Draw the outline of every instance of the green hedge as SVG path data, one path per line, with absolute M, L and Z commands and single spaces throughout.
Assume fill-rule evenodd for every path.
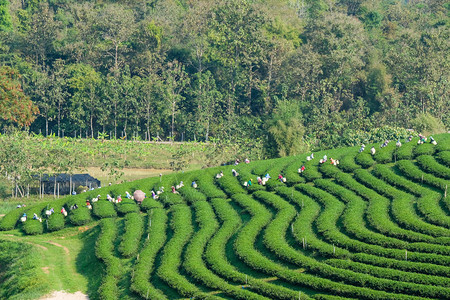
M 322 278 L 328 278 L 337 281 L 346 282 L 356 286 L 360 285 L 387 291 L 405 293 L 430 297 L 445 297 L 449 291 L 439 287 L 431 287 L 377 278 L 372 276 L 351 271 L 335 268 L 317 261 L 309 257 L 305 256 L 300 252 L 288 245 L 287 241 L 282 237 L 286 234 L 279 235 L 285 233 L 288 229 L 291 222 L 294 218 L 296 214 L 296 209 L 275 195 L 265 192 L 259 192 L 254 194 L 255 198 L 272 206 L 276 209 L 277 213 L 276 217 L 267 227 L 264 233 L 264 244 L 280 258 L 308 269 L 310 273 L 316 274 Z M 328 197 L 325 192 L 320 192 L 323 200 Z M 256 209 L 257 204 L 252 204 Z M 333 205 L 329 203 L 326 205 Z
M 20 207 L 22 208 L 17 208 L 11 211 L 1 218 L 0 223 L 0 230 L 5 231 L 14 229 L 16 225 L 20 218 L 27 209 L 28 211 L 28 207 Z
M 380 178 L 389 183 L 390 185 L 399 187 L 420 198 L 416 202 L 417 207 L 422 214 L 431 223 L 449 228 L 450 226 L 450 217 L 440 208 L 439 202 L 441 198 L 441 194 L 426 188 L 394 173 L 388 166 L 380 165 L 374 168 L 374 173 Z
M 214 176 L 210 170 L 203 170 L 203 171 L 197 178 L 196 183 L 197 181 L 199 191 L 204 194 L 207 198 L 211 199 L 216 198 L 226 198 L 226 194 L 219 188 L 215 185 L 214 180 Z M 232 172 L 227 172 L 226 176 L 234 176 L 230 173 Z
M 361 166 L 355 163 L 355 154 L 353 153 L 349 153 L 351 154 L 344 155 L 340 160 L 340 164 L 337 166 L 341 169 L 346 172 L 352 173 L 355 170 L 359 168 L 361 168 Z
M 99 201 L 92 204 L 93 208 L 93 211 L 94 215 L 100 218 L 105 218 L 116 217 L 117 215 L 115 208 L 113 203 L 106 200 L 99 200 Z
M 125 232 L 122 236 L 118 249 L 122 256 L 128 258 L 135 256 L 137 252 L 140 245 L 141 238 L 144 230 L 144 221 L 142 216 L 138 213 L 130 213 L 125 216 Z
M 192 187 L 188 186 L 184 186 L 178 190 L 187 203 L 192 204 L 199 201 L 205 201 L 208 199 L 207 198 L 204 194 L 200 192 L 196 189 Z
M 173 234 L 172 238 L 166 244 L 162 252 L 161 263 L 157 271 L 157 275 L 172 288 L 176 290 L 181 295 L 185 297 L 191 297 L 200 298 L 205 297 L 204 293 L 195 285 L 188 281 L 184 276 L 180 275 L 179 270 L 181 263 L 181 256 L 184 247 L 191 238 L 193 231 L 191 220 L 191 212 L 190 208 L 184 205 L 174 205 L 172 217 L 170 224 Z
M 129 213 L 136 213 L 140 211 L 140 209 L 138 205 L 134 200 L 124 198 L 121 202 L 116 204 L 116 208 L 117 212 L 123 215 L 125 215 Z M 144 200 L 144 202 L 146 198 L 147 199 L 146 197 Z
M 167 217 L 165 210 L 159 208 L 155 208 L 148 214 L 148 218 L 152 220 L 151 227 L 148 221 L 148 238 L 140 254 L 140 258 L 137 261 L 134 268 L 134 275 L 131 279 L 131 290 L 136 293 L 142 298 L 150 297 L 152 299 L 167 299 L 163 292 L 155 288 L 150 282 L 150 275 L 154 270 L 155 258 L 160 249 L 164 246 L 166 239 Z
M 364 168 L 369 168 L 375 164 L 376 163 L 375 161 L 369 153 L 365 152 L 361 152 L 361 153 L 356 154 L 355 158 L 355 162 L 360 165 Z
M 196 221 L 199 225 L 199 230 L 196 231 L 191 241 L 188 245 L 186 249 L 183 264 L 184 268 L 195 280 L 200 282 L 209 288 L 219 290 L 236 299 L 269 299 L 236 286 L 232 285 L 212 272 L 205 264 L 203 260 L 203 252 L 208 241 L 216 231 L 218 227 L 218 224 L 214 217 L 214 212 L 209 203 L 202 201 L 193 203 L 196 216 Z
M 393 157 L 396 147 L 395 142 L 390 142 L 387 147 L 377 149 L 377 150 L 373 158 L 376 162 L 380 164 L 384 164 L 392 162 L 394 160 Z
M 442 151 L 444 152 L 439 152 L 437 156 L 437 159 L 442 163 L 448 167 L 450 167 L 450 151 Z
M 412 142 L 405 143 L 399 148 L 396 149 L 395 155 L 397 160 L 402 160 L 406 159 L 409 160 L 413 158 L 413 152 L 417 144 L 418 139 L 416 138 L 411 141 Z
M 372 266 L 366 264 L 355 262 L 349 260 L 333 259 L 329 259 L 324 262 L 337 268 L 352 270 L 352 271 L 365 274 L 369 274 L 376 277 L 382 278 L 386 278 L 391 280 L 415 283 L 418 284 L 433 286 L 450 287 L 450 278 L 446 277 L 422 274 L 411 272 L 402 271 L 389 268 L 380 267 Z
M 122 273 L 121 265 L 119 259 L 113 255 L 114 247 L 114 241 L 117 235 L 115 220 L 111 218 L 104 218 L 100 222 L 101 233 L 96 242 L 95 251 L 96 257 L 102 261 L 106 267 L 106 274 L 102 278 L 102 282 L 99 289 L 99 294 L 101 299 L 118 299 L 119 291 L 117 284 L 118 280 Z
M 405 228 L 433 236 L 434 237 L 441 237 L 450 236 L 450 230 L 434 225 L 425 222 L 420 219 L 415 212 L 413 207 L 414 197 L 392 187 L 382 180 L 375 177 L 365 170 L 357 170 L 355 173 L 356 178 L 366 186 L 387 197 L 392 200 L 391 213 L 395 220 Z
M 347 250 L 338 248 L 337 252 L 334 251 L 333 246 L 321 239 L 317 238 L 313 228 L 313 223 L 319 214 L 320 212 L 320 206 L 313 200 L 309 197 L 297 191 L 293 188 L 281 187 L 276 192 L 285 199 L 294 204 L 300 211 L 298 216 L 293 224 L 294 231 L 293 234 L 298 244 L 302 246 L 305 245 L 306 249 L 315 251 L 319 254 L 326 257 L 335 257 L 337 256 L 343 258 L 349 257 L 352 254 Z
M 417 157 L 423 155 L 433 155 L 436 149 L 435 146 L 430 143 L 425 143 L 416 146 L 413 151 L 414 157 Z
M 449 185 L 449 181 L 439 178 L 427 173 L 425 173 L 415 166 L 413 162 L 407 160 L 403 160 L 396 163 L 396 165 L 405 176 L 416 181 L 416 182 L 425 183 L 438 188 L 445 191 L 445 187 Z
M 59 211 L 55 210 L 55 214 L 54 212 L 48 219 L 47 228 L 48 231 L 57 231 L 63 229 L 65 225 L 65 218 L 63 214 Z
M 152 197 L 148 197 L 144 199 L 140 206 L 143 211 L 147 211 L 154 208 L 162 208 L 163 206 L 159 201 L 152 198 Z
M 344 173 L 339 173 L 334 177 L 338 183 L 348 189 L 353 191 L 358 195 L 368 201 L 368 205 L 367 209 L 366 218 L 370 226 L 374 228 L 382 234 L 411 242 L 431 242 L 435 241 L 432 237 L 419 233 L 401 228 L 390 220 L 389 206 L 391 202 L 386 198 L 381 196 L 374 191 L 357 182 L 351 175 Z
M 44 231 L 44 225 L 46 221 L 46 220 L 43 216 L 42 211 L 47 207 L 49 203 L 45 202 L 46 203 L 40 203 L 32 206 L 26 211 L 27 215 L 27 221 L 22 224 L 22 228 L 26 235 L 33 235 L 42 234 Z M 42 223 L 38 220 L 33 220 L 33 216 L 35 212 L 39 218 L 42 218 Z
M 182 198 L 180 194 L 176 193 L 172 193 L 171 191 L 167 191 L 165 192 L 160 194 L 158 200 L 163 203 L 166 208 L 170 207 L 177 204 L 184 204 L 183 198 Z
M 239 182 L 237 177 L 235 177 L 231 175 L 225 174 L 222 178 L 218 179 L 216 179 L 217 184 L 221 187 L 226 194 L 230 196 L 236 194 L 242 193 L 246 193 L 243 186 L 243 182 Z M 252 184 L 256 184 L 258 183 L 254 183 Z
M 280 285 L 272 284 L 245 274 L 238 272 L 234 266 L 230 264 L 226 257 L 225 251 L 227 242 L 238 229 L 241 223 L 241 220 L 237 213 L 228 202 L 228 200 L 220 199 L 212 199 L 212 203 L 214 207 L 215 211 L 222 223 L 220 228 L 208 243 L 205 255 L 206 260 L 209 266 L 218 274 L 227 279 L 239 284 L 245 284 L 247 279 L 251 289 L 256 291 L 273 299 L 293 299 L 297 297 L 298 293 Z
M 361 278 L 358 282 L 362 285 L 371 284 L 398 292 L 398 288 L 403 288 L 403 292 L 411 295 L 393 294 L 364 287 L 358 287 L 344 284 L 336 281 L 318 277 L 305 273 L 299 273 L 284 267 L 274 262 L 269 260 L 254 248 L 257 236 L 259 235 L 261 230 L 271 222 L 271 214 L 266 210 L 257 202 L 253 200 L 247 195 L 240 194 L 232 197 L 237 202 L 252 215 L 252 219 L 242 228 L 237 237 L 234 245 L 235 251 L 239 258 L 252 268 L 264 272 L 295 284 L 299 284 L 315 290 L 326 291 L 338 295 L 362 298 L 373 299 L 382 297 L 385 298 L 410 299 L 415 297 L 410 294 L 417 293 L 434 293 L 438 295 L 445 294 L 446 290 L 440 289 L 429 289 L 425 286 L 423 290 L 419 285 L 400 283 L 394 289 L 395 282 L 390 280 L 364 280 L 360 274 L 355 274 L 355 278 Z M 272 235 L 276 235 L 279 239 L 280 235 L 280 230 Z
M 417 161 L 421 168 L 427 172 L 432 174 L 438 177 L 449 180 L 450 178 L 450 168 L 449 168 L 438 163 L 433 157 L 434 156 L 427 155 L 423 155 L 418 157 L 417 156 Z

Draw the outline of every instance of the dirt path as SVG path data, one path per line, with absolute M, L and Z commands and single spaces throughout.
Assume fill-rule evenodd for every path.
M 41 297 L 39 300 L 89 300 L 88 296 L 80 292 L 78 292 L 70 294 L 63 291 L 54 291 L 52 294 Z
M 70 258 L 69 253 L 70 255 L 70 250 L 66 247 L 62 245 L 52 241 L 47 241 L 47 243 L 51 244 L 58 247 L 63 248 L 67 256 L 68 255 Z

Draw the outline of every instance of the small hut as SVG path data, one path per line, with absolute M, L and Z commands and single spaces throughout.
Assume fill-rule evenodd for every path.
M 72 193 L 76 188 L 80 186 L 84 186 L 88 188 L 88 189 L 101 187 L 101 182 L 97 179 L 93 177 L 88 174 L 64 174 L 58 174 L 51 176 L 47 174 L 43 174 L 40 181 L 42 186 L 42 192 L 45 194 L 50 194 L 67 195 Z

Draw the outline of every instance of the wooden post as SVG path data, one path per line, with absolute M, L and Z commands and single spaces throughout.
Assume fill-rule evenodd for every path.
M 336 249 L 334 243 L 333 246 L 333 253 L 335 256 Z
M 29 187 L 29 183 L 27 186 L 27 198 L 29 198 L 29 192 L 30 188 Z
M 405 260 L 407 260 L 407 250 L 405 250 Z
M 303 249 L 305 249 L 305 238 L 302 238 L 302 241 Z
M 294 232 L 293 222 L 291 225 L 291 230 L 293 234 Z
M 59 199 L 60 193 L 60 184 L 58 181 L 57 190 L 57 196 Z
M 422 173 L 421 182 L 423 184 L 424 175 Z

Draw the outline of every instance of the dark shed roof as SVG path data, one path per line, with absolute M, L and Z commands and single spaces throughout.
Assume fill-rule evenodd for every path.
M 72 177 L 72 182 L 96 182 L 100 187 L 100 181 L 97 179 L 88 174 L 73 174 Z M 70 174 L 63 173 L 61 174 L 57 174 L 56 177 L 56 182 L 63 183 L 70 182 Z M 44 182 L 50 182 L 54 183 L 55 181 L 55 176 L 51 176 L 47 174 L 43 174 L 41 181 Z

